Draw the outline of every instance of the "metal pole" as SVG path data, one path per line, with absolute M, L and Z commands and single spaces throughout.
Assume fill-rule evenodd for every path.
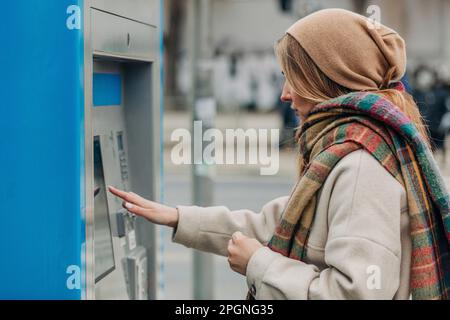
M 189 21 L 190 25 L 189 32 L 191 75 L 192 84 L 190 95 L 190 104 L 192 107 L 192 116 L 193 124 L 192 129 L 193 135 L 192 144 L 193 157 L 194 163 L 192 167 L 193 191 L 193 204 L 201 206 L 210 206 L 213 201 L 213 184 L 210 172 L 211 167 L 203 163 L 202 157 L 204 146 L 202 142 L 202 132 L 205 132 L 208 128 L 212 127 L 215 113 L 215 104 L 212 95 L 212 90 L 211 86 L 212 74 L 210 60 L 212 56 L 211 52 L 211 48 L 208 42 L 210 29 L 209 26 L 209 10 L 210 0 L 190 0 L 189 5 Z M 193 258 L 193 293 L 194 299 L 213 299 L 214 293 L 213 255 L 197 251 L 194 251 Z M 201 153 L 200 158 L 197 156 Z

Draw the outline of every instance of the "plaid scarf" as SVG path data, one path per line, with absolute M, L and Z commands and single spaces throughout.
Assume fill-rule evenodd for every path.
M 405 187 L 407 199 L 413 248 L 410 283 L 413 299 L 449 299 L 450 289 L 450 203 L 449 196 L 431 152 L 411 120 L 389 101 L 380 95 L 366 92 L 354 92 L 318 105 L 314 108 L 301 128 L 300 139 L 300 152 L 302 160 L 300 179 L 294 188 L 279 224 L 269 244 L 269 248 L 293 259 L 303 260 L 306 254 L 306 245 L 313 221 L 317 202 L 317 194 L 333 167 L 344 157 L 355 150 L 364 149 L 377 159 L 384 168 Z

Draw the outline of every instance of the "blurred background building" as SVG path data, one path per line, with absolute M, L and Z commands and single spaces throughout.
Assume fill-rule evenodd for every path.
M 379 17 L 382 23 L 398 31 L 407 42 L 408 66 L 407 78 L 411 86 L 411 90 L 428 124 L 442 169 L 449 176 L 446 166 L 450 160 L 445 157 L 445 138 L 450 129 L 449 100 L 450 74 L 450 0 L 380 0 L 376 1 L 354 0 L 208 0 L 199 2 L 206 4 L 206 19 L 202 20 L 202 33 L 205 38 L 203 44 L 211 54 L 206 59 L 199 59 L 199 67 L 210 70 L 209 84 L 218 108 L 214 120 L 216 128 L 282 128 L 282 151 L 280 155 L 280 170 L 278 175 L 269 177 L 260 176 L 257 166 L 218 166 L 210 169 L 215 191 L 210 200 L 211 204 L 223 204 L 233 209 L 246 208 L 258 211 L 264 203 L 276 197 L 289 194 L 296 175 L 293 133 L 298 123 L 289 106 L 279 101 L 283 79 L 274 54 L 273 46 L 292 23 L 308 14 L 321 9 L 333 7 L 351 10 L 369 17 Z M 193 33 L 192 9 L 196 0 L 166 0 L 164 10 L 165 18 L 165 123 L 165 202 L 172 205 L 192 203 L 192 178 L 190 166 L 174 166 L 170 160 L 170 133 L 177 128 L 191 128 L 192 124 L 192 46 L 197 35 Z M 164 297 L 170 299 L 188 299 L 193 297 L 193 264 L 191 251 L 171 243 L 171 234 L 165 233 L 165 262 Z M 246 292 L 245 278 L 229 270 L 226 258 L 214 257 L 212 262 L 214 289 L 211 298 L 234 299 L 244 297 Z

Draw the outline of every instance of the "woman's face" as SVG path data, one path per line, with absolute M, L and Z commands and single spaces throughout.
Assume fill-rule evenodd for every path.
M 282 94 L 280 98 L 283 102 L 291 102 L 291 107 L 303 123 L 304 121 L 311 110 L 315 105 L 301 97 L 295 92 L 287 81 L 285 81 L 283 88 Z

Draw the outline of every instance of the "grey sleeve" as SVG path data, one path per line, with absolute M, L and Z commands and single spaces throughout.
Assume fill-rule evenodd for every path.
M 178 206 L 179 218 L 178 225 L 173 234 L 173 241 L 188 247 L 225 256 L 227 255 L 227 245 L 229 240 L 234 232 L 239 231 L 248 237 L 255 238 L 262 243 L 265 244 L 269 241 L 280 218 L 289 197 L 281 197 L 267 203 L 259 214 L 248 210 L 240 210 L 232 211 L 223 206 L 211 207 L 183 206 Z

